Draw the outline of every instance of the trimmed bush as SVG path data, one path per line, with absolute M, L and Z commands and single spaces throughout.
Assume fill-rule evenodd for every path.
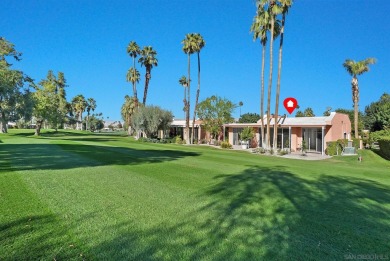
M 223 141 L 221 144 L 221 148 L 228 149 L 232 149 L 232 145 L 227 141 Z
M 378 141 L 379 143 L 380 151 L 383 156 L 389 160 L 390 160 L 390 137 L 384 137 Z
M 337 155 L 339 144 L 337 141 L 330 141 L 332 142 L 327 142 L 327 147 L 325 151 L 325 152 L 328 156 L 332 156 Z

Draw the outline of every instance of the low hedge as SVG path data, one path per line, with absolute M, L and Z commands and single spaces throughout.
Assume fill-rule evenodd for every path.
M 386 158 L 390 160 L 390 137 L 385 137 L 379 140 L 378 141 L 379 145 L 381 154 Z
M 336 155 L 341 154 L 342 149 L 340 145 L 337 141 L 330 141 L 332 142 L 327 142 L 327 147 L 325 151 L 326 154 L 330 156 L 332 156 Z
M 341 155 L 342 152 L 345 147 L 348 146 L 348 140 L 346 139 L 340 139 L 336 141 L 327 142 L 327 147 L 325 151 L 326 154 L 330 156 L 339 155 Z M 360 141 L 359 139 L 352 139 L 352 146 L 355 147 L 356 150 L 359 149 L 359 145 Z

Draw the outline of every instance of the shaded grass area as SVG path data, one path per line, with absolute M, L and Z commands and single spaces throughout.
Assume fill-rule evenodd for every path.
M 336 157 L 326 161 L 311 162 L 255 155 L 239 152 L 212 149 L 205 147 L 139 143 L 123 137 L 96 135 L 48 135 L 39 139 L 28 136 L 16 136 L 12 133 L 4 138 L 0 148 L 0 244 L 0 259 L 171 260 L 191 259 L 224 260 L 328 260 L 344 259 L 347 254 L 389 254 L 390 224 L 388 217 L 390 213 L 390 164 L 370 151 L 363 151 L 364 162 L 358 163 L 355 157 Z

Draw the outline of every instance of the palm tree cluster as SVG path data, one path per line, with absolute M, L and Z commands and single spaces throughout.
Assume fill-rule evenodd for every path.
M 123 112 L 129 112 L 133 113 L 135 109 L 139 107 L 139 103 L 136 84 L 140 82 L 140 73 L 136 67 L 136 59 L 139 55 L 138 63 L 140 63 L 141 67 L 144 66 L 146 71 L 145 74 L 145 82 L 143 99 L 142 104 L 145 105 L 147 97 L 148 90 L 151 77 L 151 72 L 152 68 L 158 65 L 158 61 L 156 57 L 157 53 L 152 46 L 146 46 L 141 49 L 135 41 L 131 41 L 127 47 L 127 52 L 133 60 L 133 64 L 128 71 L 126 76 L 126 80 L 132 83 L 133 94 L 132 98 L 126 95 L 124 104 L 122 107 L 122 113 L 123 117 L 126 122 L 127 126 L 130 126 L 131 115 L 123 115 Z M 125 109 L 123 106 L 131 106 Z M 136 106 L 133 108 L 131 107 Z
M 185 54 L 187 54 L 188 59 L 187 66 L 188 77 L 182 76 L 179 80 L 179 84 L 184 87 L 184 106 L 186 122 L 186 126 L 184 134 L 184 138 L 187 144 L 192 144 L 194 141 L 194 136 L 196 115 L 198 104 L 200 92 L 200 51 L 205 47 L 205 42 L 201 34 L 197 33 L 190 33 L 185 35 L 185 39 L 181 42 L 183 45 L 182 49 Z M 197 52 L 198 70 L 198 81 L 195 102 L 194 111 L 193 113 L 192 132 L 190 136 L 190 129 L 189 125 L 190 117 L 190 88 L 191 78 L 190 69 L 191 55 Z
M 94 98 L 90 98 L 86 99 L 83 95 L 79 94 L 74 97 L 71 102 L 71 108 L 74 115 L 77 119 L 76 125 L 76 129 L 80 129 L 81 130 L 83 129 L 82 125 L 83 117 L 82 119 L 82 114 L 86 111 L 87 111 L 86 130 L 90 130 L 89 122 L 90 118 L 90 113 L 91 111 L 95 111 L 96 107 L 96 102 Z
M 256 0 L 257 9 L 256 14 L 254 17 L 250 30 L 253 34 L 254 40 L 259 39 L 262 47 L 261 85 L 260 104 L 261 126 L 261 143 L 263 148 L 270 148 L 271 146 L 270 138 L 271 104 L 272 85 L 273 75 L 273 44 L 275 39 L 280 36 L 278 64 L 278 76 L 276 90 L 275 110 L 274 117 L 274 131 L 273 148 L 276 149 L 277 143 L 277 130 L 278 112 L 279 104 L 280 86 L 282 62 L 282 54 L 283 46 L 284 30 L 286 15 L 294 0 Z M 267 96 L 267 130 L 265 140 L 264 137 L 264 95 L 265 75 L 264 77 L 265 68 L 266 48 L 268 40 L 268 34 L 270 39 L 269 44 L 269 74 Z M 277 19 L 281 16 L 281 20 Z

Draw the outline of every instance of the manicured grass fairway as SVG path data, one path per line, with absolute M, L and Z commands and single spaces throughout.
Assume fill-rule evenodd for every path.
M 74 132 L 46 133 L 40 138 L 32 137 L 32 131 L 11 131 L 9 135 L 0 134 L 0 260 L 69 260 L 194 260 L 342 260 L 351 255 L 373 254 L 390 256 L 390 162 L 382 159 L 370 151 L 362 151 L 364 161 L 360 163 L 353 157 L 337 157 L 323 161 L 303 161 L 250 154 L 245 152 L 229 151 L 200 146 L 184 146 L 172 144 L 160 144 L 138 143 L 127 137 L 84 134 Z

